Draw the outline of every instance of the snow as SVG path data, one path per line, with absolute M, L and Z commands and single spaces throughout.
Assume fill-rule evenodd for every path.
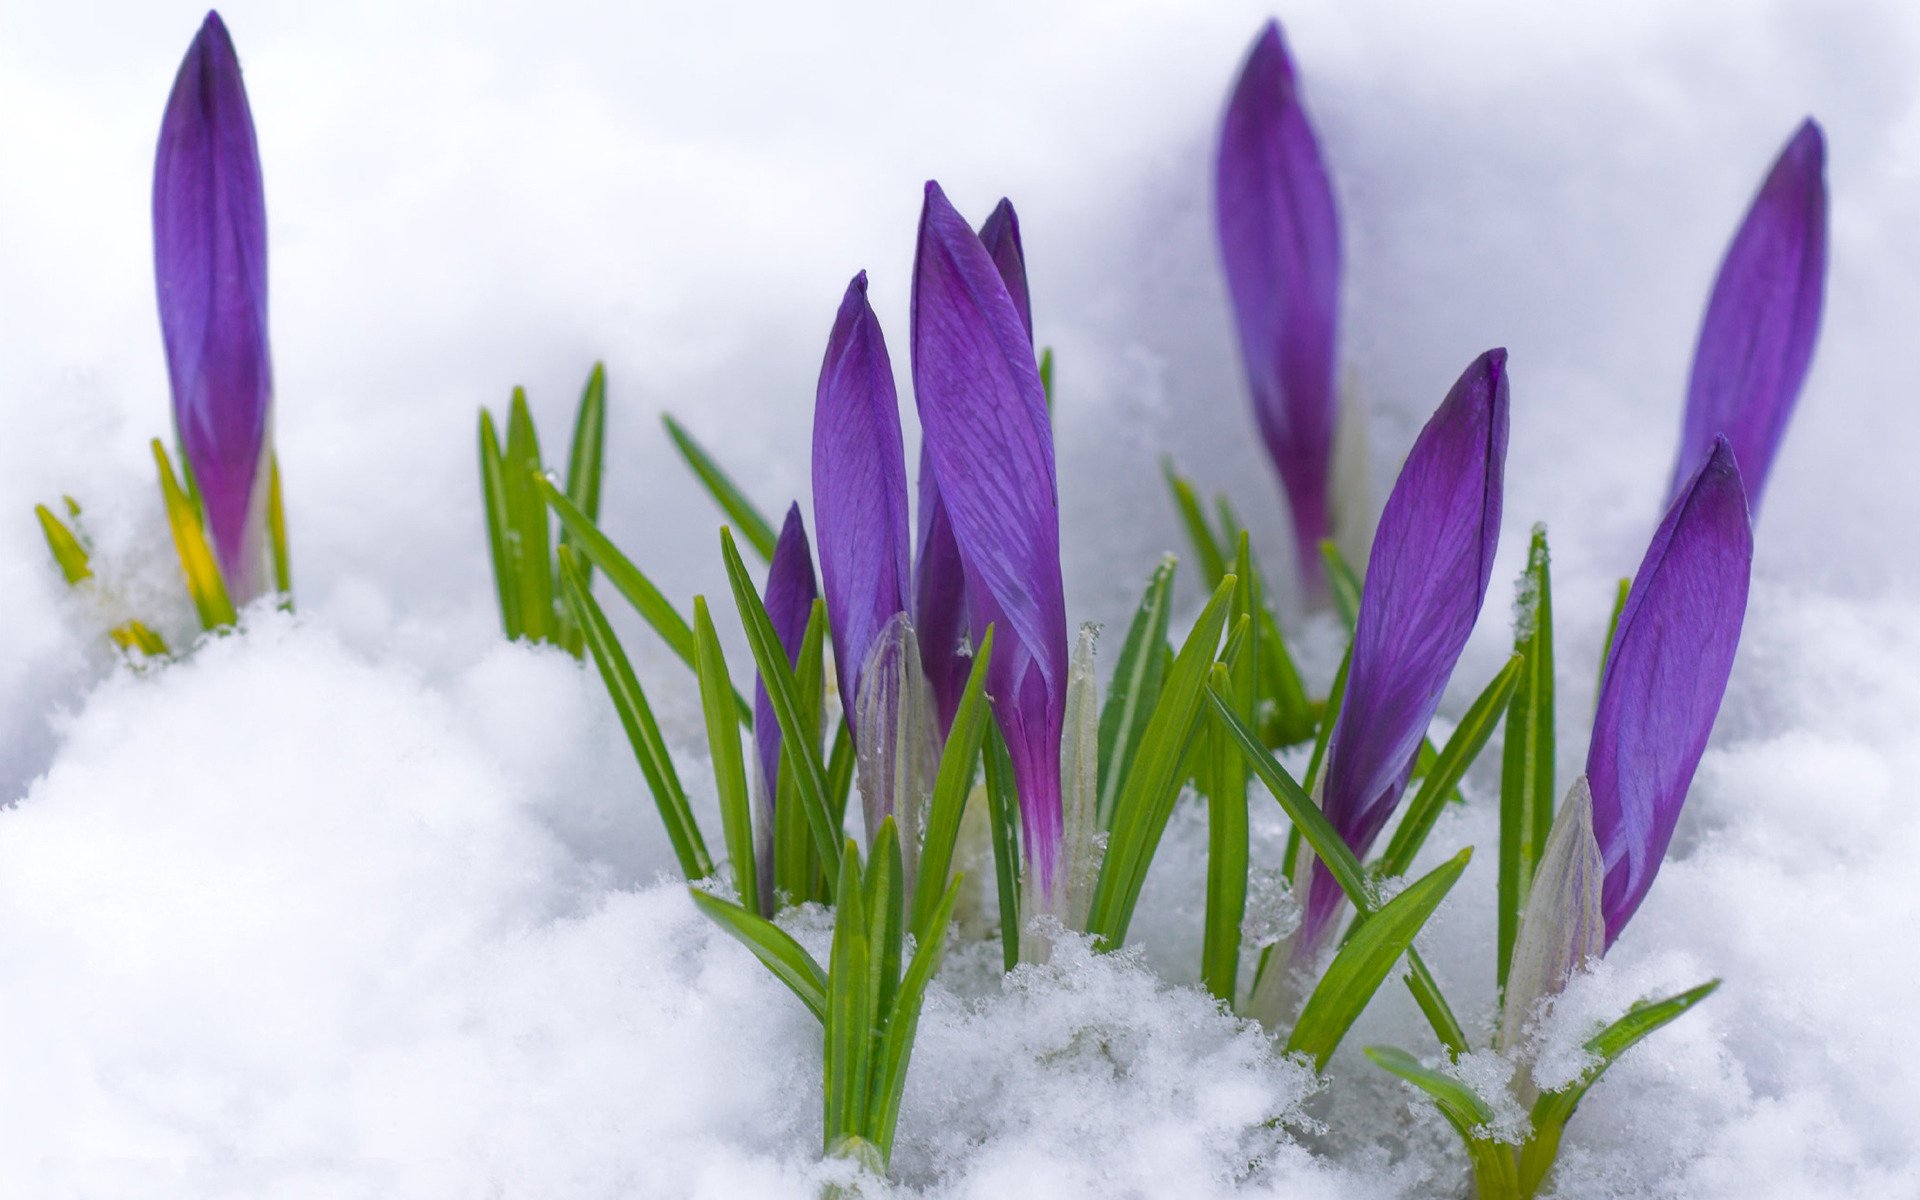
M 180 665 L 133 673 L 102 649 L 99 617 L 51 571 L 29 509 L 69 491 L 85 504 L 109 598 L 186 636 L 145 442 L 167 426 L 145 216 L 158 107 L 201 10 L 185 4 L 3 5 L 0 93 L 0 833 L 0 1192 L 47 1197 L 812 1196 L 842 1168 L 818 1165 L 818 1026 L 742 949 L 693 913 L 598 679 L 564 658 L 499 640 L 473 476 L 473 415 L 522 382 L 555 439 L 594 357 L 607 359 L 611 400 L 607 525 L 674 597 L 723 594 L 710 510 L 673 462 L 655 414 L 670 408 L 734 464 L 765 508 L 804 492 L 808 401 L 834 302 L 861 266 L 904 369 L 905 300 L 920 182 L 936 176 L 976 220 L 1003 191 L 1021 206 L 1042 341 L 1056 347 L 1070 614 L 1116 627 L 1176 530 L 1155 474 L 1163 449 L 1248 517 L 1269 563 L 1286 562 L 1285 523 L 1245 414 L 1206 221 L 1208 139 L 1230 73 L 1266 10 L 1250 3 L 992 4 L 970 11 L 891 5 L 234 5 L 223 10 L 246 62 L 268 176 L 279 445 L 286 472 L 299 617 L 263 610 Z M 1572 1120 L 1555 1195 L 1725 1197 L 1920 1195 L 1920 1078 L 1896 1057 L 1915 1018 L 1910 942 L 1920 915 L 1920 690 L 1920 494 L 1905 468 L 1920 437 L 1912 315 L 1920 306 L 1920 12 L 1900 3 L 1327 3 L 1284 10 L 1348 226 L 1344 364 L 1369 420 L 1375 492 L 1460 367 L 1495 343 L 1513 352 L 1513 442 L 1498 582 L 1517 577 L 1534 520 L 1552 532 L 1564 786 L 1578 762 L 1613 581 L 1638 562 L 1668 472 L 1696 321 L 1718 256 L 1764 166 L 1807 111 L 1829 132 L 1834 263 L 1821 350 L 1770 489 L 1748 626 L 1726 707 L 1665 870 L 1608 963 L 1557 1006 L 1545 1062 L 1632 1001 L 1723 978 L 1720 991 L 1613 1067 Z M 1205 820 L 1177 815 L 1136 924 L 1139 956 L 1095 957 L 1068 941 L 1052 966 L 994 982 L 990 948 L 961 948 L 929 998 L 895 1152 L 904 1190 L 930 1195 L 1404 1197 L 1465 1194 L 1465 1159 L 1438 1117 L 1357 1053 L 1369 1043 L 1433 1049 L 1405 991 L 1390 983 L 1317 1086 L 1195 991 Z M 1424 955 L 1477 1035 L 1492 1017 L 1494 799 L 1481 772 L 1434 832 L 1425 866 L 1471 842 L 1483 850 L 1423 940 Z M 691 792 L 711 804 L 686 673 L 622 617 Z M 1509 608 L 1492 596 L 1442 715 L 1452 719 L 1505 658 Z M 1323 682 L 1333 653 L 1326 622 L 1305 629 L 1307 664 Z M 1277 822 L 1264 809 L 1255 854 L 1278 862 Z

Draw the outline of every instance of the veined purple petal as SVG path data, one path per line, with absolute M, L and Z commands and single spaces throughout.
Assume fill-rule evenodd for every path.
M 979 235 L 1003 281 L 1019 315 L 1029 341 L 1032 342 L 1032 317 L 1024 254 L 1017 215 L 1009 200 L 1003 197 L 979 231 Z
M 914 583 L 915 623 L 923 669 L 933 696 L 938 737 L 943 741 L 952 725 L 971 668 L 965 571 L 929 457 L 923 444 L 918 479 L 918 549 Z
M 1711 453 L 1716 435 L 1727 436 L 1745 481 L 1751 511 L 1757 515 L 1766 481 L 1810 365 L 1822 312 L 1827 252 L 1827 199 L 1824 172 L 1825 147 L 1821 128 L 1810 118 L 1801 125 L 1772 166 L 1723 259 L 1705 313 L 1694 357 L 1681 443 L 1668 498 L 1671 505 Z
M 842 705 L 851 720 L 856 712 L 860 673 L 876 637 L 891 617 L 906 610 L 910 593 L 910 560 L 904 450 L 892 369 L 879 323 L 867 300 L 867 274 L 860 272 L 849 285 L 831 332 L 819 380 L 814 418 L 812 461 L 815 521 Z
M 929 182 L 921 220 L 912 299 L 913 377 L 926 450 L 962 564 L 972 628 L 994 624 L 1003 632 L 987 676 L 997 718 L 1009 744 L 1021 805 L 1028 872 L 1046 896 L 1054 896 L 1061 836 L 1060 746 L 1067 680 L 1067 637 L 1059 556 L 1058 508 L 1052 436 L 1030 339 L 993 259 L 935 182 Z
M 178 435 L 204 503 L 212 540 L 230 592 L 241 602 L 263 591 L 264 505 L 272 387 L 268 339 L 266 228 L 261 168 L 251 115 L 234 46 L 217 13 L 209 13 L 179 68 L 161 126 L 156 155 L 153 195 L 156 287 Z
M 1216 216 L 1221 255 L 1259 429 L 1283 485 L 1291 512 L 1302 579 L 1311 592 L 1324 588 L 1318 543 L 1330 533 L 1329 492 L 1336 412 L 1335 367 L 1340 250 L 1337 208 L 1315 134 L 1299 99 L 1294 73 L 1277 21 L 1270 21 L 1256 38 L 1227 105 L 1216 164 Z
M 1422 739 L 1485 599 L 1500 526 L 1509 401 L 1505 350 L 1496 348 L 1480 356 L 1462 375 L 1415 442 L 1382 512 L 1365 574 L 1344 700 L 1329 746 L 1322 808 L 1357 856 L 1364 857 L 1401 797 Z M 1324 865 L 1317 862 L 1299 944 L 1311 953 L 1343 895 Z
M 1665 853 L 1723 697 L 1739 639 L 1749 586 L 1752 540 L 1745 490 L 1729 439 L 1719 437 L 1702 467 L 1688 480 L 1658 528 L 1631 588 L 1614 634 L 1601 687 L 1586 769 L 1594 800 L 1594 827 L 1606 870 L 1602 901 L 1609 947 L 1643 899 Z
M 933 692 L 939 736 L 944 739 L 955 714 L 971 667 L 965 645 L 968 635 L 964 573 L 936 479 L 923 446 L 919 474 L 917 561 L 915 576 L 915 616 L 925 674 Z M 1023 249 L 1017 215 L 1010 201 L 1003 197 L 978 233 L 1008 291 L 1031 343 L 1032 320 Z
M 770 565 L 763 599 L 779 641 L 786 650 L 790 664 L 796 663 L 814 602 L 818 595 L 809 543 L 797 502 L 788 509 Z M 763 681 L 756 677 L 754 733 L 762 770 L 764 808 L 770 813 L 776 790 L 782 736 Z

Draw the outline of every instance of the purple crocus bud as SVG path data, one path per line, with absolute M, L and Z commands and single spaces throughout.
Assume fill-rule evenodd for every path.
M 796 664 L 814 602 L 818 596 L 809 543 L 797 502 L 788 508 L 770 565 L 763 600 L 775 631 L 791 662 Z M 778 779 L 781 739 L 778 723 L 763 681 L 756 679 L 754 734 L 762 768 L 763 808 L 770 814 Z
M 1505 350 L 1495 348 L 1471 363 L 1417 438 L 1382 512 L 1365 574 L 1343 705 L 1331 737 L 1324 779 L 1323 810 L 1357 856 L 1363 858 L 1402 796 L 1422 739 L 1485 599 L 1500 526 L 1509 401 Z M 1297 952 L 1310 956 L 1339 905 L 1342 892 L 1324 865 L 1316 862 Z
M 915 576 L 915 615 L 924 672 L 932 689 L 939 733 L 943 739 L 950 728 L 970 670 L 965 644 L 968 632 L 965 613 L 964 573 L 936 480 L 923 445 L 919 477 L 918 555 Z M 1006 287 L 1032 343 L 1032 318 L 1024 255 L 1017 215 L 1010 201 L 1003 197 L 978 233 Z
M 210 11 L 179 68 L 161 126 L 155 162 L 153 209 L 157 295 L 178 436 L 204 504 L 210 534 L 230 595 L 241 603 L 264 591 L 265 506 L 272 384 L 268 340 L 266 227 L 261 168 L 250 111 L 234 46 L 218 14 Z
M 1633 582 L 1613 636 L 1599 695 L 1586 769 L 1593 797 L 1593 824 L 1606 872 L 1601 902 L 1609 947 L 1644 898 L 1672 837 L 1681 808 L 1723 698 L 1741 630 L 1749 585 L 1752 543 L 1746 493 L 1729 438 L 1715 438 L 1709 457 L 1685 484 L 1660 525 Z
M 972 628 L 994 625 L 1003 631 L 986 679 L 999 723 L 1008 743 L 1021 805 L 1028 880 L 1051 902 L 1056 894 L 1061 835 L 1060 748 L 1067 682 L 1067 636 L 1059 555 L 1058 507 L 1052 437 L 1033 351 L 1015 303 L 986 248 L 935 183 L 929 182 L 920 225 L 912 297 L 912 368 L 928 463 L 932 468 L 961 562 Z
M 1340 254 L 1338 220 L 1333 194 L 1314 131 L 1300 102 L 1294 71 L 1277 22 L 1271 20 L 1256 38 L 1227 105 L 1217 158 L 1215 206 L 1220 250 L 1259 430 L 1281 479 L 1292 514 L 1301 579 L 1310 593 L 1319 594 L 1325 587 L 1318 545 L 1331 531 L 1329 493 L 1336 409 L 1335 362 Z
M 904 450 L 892 369 L 879 322 L 867 300 L 867 277 L 863 271 L 849 284 L 832 330 L 819 378 L 814 419 L 812 462 L 815 521 L 842 705 L 850 720 L 855 720 L 862 668 L 882 628 L 896 614 L 905 612 L 910 594 L 910 561 Z M 858 745 L 859 723 L 852 726 Z
M 1681 441 L 1668 500 L 1671 506 L 1712 451 L 1716 435 L 1727 436 L 1746 483 L 1751 511 L 1758 513 L 1765 484 L 1809 367 L 1822 312 L 1827 252 L 1827 199 L 1824 172 L 1825 147 L 1821 128 L 1810 118 L 1801 125 L 1772 166 L 1723 259 L 1706 310 L 1695 352 Z

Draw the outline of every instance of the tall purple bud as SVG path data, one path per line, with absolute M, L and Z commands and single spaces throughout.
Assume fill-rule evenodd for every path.
M 855 718 L 862 669 L 880 631 L 895 614 L 905 612 L 910 594 L 910 560 L 904 450 L 892 369 L 879 322 L 867 300 L 867 277 L 863 271 L 849 284 L 832 330 L 819 378 L 814 419 L 812 462 L 815 522 L 842 703 L 850 721 Z
M 798 505 L 793 503 L 786 514 L 769 568 L 763 600 L 779 641 L 787 653 L 790 664 L 796 664 L 813 605 L 818 595 L 808 538 Z M 765 807 L 770 810 L 777 786 L 781 735 L 764 682 L 756 678 L 754 735 L 761 763 Z
M 1215 205 L 1220 250 L 1259 430 L 1281 479 L 1291 511 L 1301 578 L 1309 593 L 1319 594 L 1326 584 L 1317 546 L 1331 533 L 1330 490 L 1336 409 L 1335 366 L 1340 253 L 1337 209 L 1317 140 L 1299 97 L 1295 76 L 1277 21 L 1270 21 L 1256 39 L 1227 104 L 1217 157 Z
M 1685 483 L 1655 534 L 1634 580 L 1612 639 L 1585 770 L 1593 798 L 1593 828 L 1606 869 L 1601 902 L 1609 947 L 1641 903 L 1664 856 L 1726 689 L 1742 625 L 1749 585 L 1752 539 L 1746 493 L 1730 440 L 1716 437 L 1706 461 Z
M 918 558 L 915 574 L 915 614 L 923 667 L 932 691 L 940 734 L 944 739 L 960 702 L 970 667 L 964 648 L 968 633 L 965 608 L 964 574 L 934 473 L 923 444 L 919 476 Z M 1017 215 L 1009 200 L 1002 198 L 978 233 L 1001 277 L 1031 343 L 1032 321 L 1024 253 Z
M 1357 855 L 1363 858 L 1402 796 L 1421 742 L 1481 608 L 1486 593 L 1501 521 L 1509 400 L 1505 350 L 1495 348 L 1471 363 L 1417 438 L 1382 512 L 1365 574 L 1344 699 L 1329 745 L 1322 801 L 1324 813 Z M 1341 900 L 1341 890 L 1323 864 L 1316 863 L 1298 946 L 1302 955 L 1312 954 Z
M 241 603 L 265 590 L 265 521 L 272 384 L 268 339 L 266 226 L 261 168 L 250 111 L 234 46 L 218 14 L 210 11 L 179 68 L 161 127 L 156 155 L 153 198 L 156 286 L 178 437 L 203 499 L 212 541 L 230 594 Z
M 1827 253 L 1827 197 L 1824 173 L 1825 146 L 1821 129 L 1810 117 L 1801 125 L 1772 166 L 1723 259 L 1705 313 L 1694 357 L 1681 442 L 1668 498 L 1671 506 L 1711 453 L 1717 436 L 1726 435 L 1746 482 L 1751 509 L 1757 516 L 1768 475 L 1805 379 L 1816 342 L 1823 303 Z
M 989 252 L 935 183 L 928 182 L 919 232 L 912 299 L 912 367 L 927 463 L 932 469 L 960 558 L 972 628 L 994 625 L 1002 632 L 986 679 L 998 721 L 1009 745 L 1020 800 L 1028 878 L 1049 902 L 1056 899 L 1062 822 L 1060 756 L 1067 678 L 1067 636 L 1059 552 L 1058 506 L 1052 436 L 1032 346 L 1017 307 Z

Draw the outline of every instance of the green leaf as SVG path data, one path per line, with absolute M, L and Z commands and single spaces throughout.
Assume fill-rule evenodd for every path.
M 836 914 L 827 975 L 827 1018 L 825 1024 L 825 1111 L 823 1149 L 844 1136 L 865 1136 L 866 1110 L 870 1087 L 870 1063 L 874 1023 L 868 917 L 862 889 L 857 846 L 848 839 L 839 859 Z
M 76 585 L 92 577 L 88 553 L 72 531 L 44 505 L 36 505 L 34 510 L 50 550 L 68 585 Z
M 1247 894 L 1249 846 L 1248 811 L 1245 772 L 1238 750 L 1216 723 L 1206 726 L 1214 777 L 1208 796 L 1208 852 L 1202 956 L 1202 981 L 1207 990 L 1231 1009 L 1234 1005 Z M 1216 668 L 1225 675 L 1228 668 Z
M 517 548 L 520 617 L 525 637 L 537 642 L 554 640 L 556 614 L 553 605 L 552 554 L 547 506 L 542 502 L 539 485 L 543 470 L 539 446 L 524 390 L 516 388 L 510 405 L 504 461 L 504 496 L 509 522 L 509 539 Z
M 927 932 L 917 937 L 917 946 L 886 1022 L 875 1071 L 874 1101 L 870 1104 L 869 1127 L 885 1161 L 889 1159 L 913 1044 L 927 986 L 937 970 L 943 953 L 952 915 L 962 881 L 957 875 L 946 889 L 926 926 Z
M 1518 1200 L 1513 1148 L 1479 1133 L 1493 1122 L 1496 1114 L 1474 1092 L 1459 1080 L 1422 1066 L 1413 1056 L 1393 1047 L 1368 1047 L 1364 1052 L 1374 1063 L 1423 1091 L 1464 1142 L 1473 1166 L 1477 1200 Z
M 691 887 L 689 891 L 696 906 L 724 930 L 743 944 L 779 979 L 789 987 L 815 1017 L 825 1023 L 827 1019 L 827 976 L 815 960 L 791 936 L 768 920 L 742 907 L 715 896 L 698 887 Z
M 1053 381 L 1055 358 L 1053 349 L 1049 346 L 1041 351 L 1037 366 L 1049 415 L 1052 415 L 1054 398 Z
M 1167 639 L 1175 560 L 1168 555 L 1152 573 L 1121 648 L 1099 724 L 1100 789 L 1098 807 L 1100 828 L 1110 830 L 1115 802 L 1162 685 L 1166 660 L 1163 652 Z
M 1531 1195 L 1552 1168 L 1566 1124 L 1589 1088 L 1631 1047 L 1650 1034 L 1683 1014 L 1716 990 L 1720 983 L 1717 979 L 1663 1000 L 1637 1003 L 1623 1016 L 1586 1042 L 1586 1048 L 1598 1062 L 1570 1086 L 1540 1095 L 1531 1112 L 1533 1134 L 1521 1150 L 1519 1172 L 1524 1195 Z
M 1208 588 L 1217 588 L 1226 572 L 1226 557 L 1209 524 L 1194 489 L 1189 481 L 1176 472 L 1171 457 L 1163 458 L 1163 472 L 1184 528 L 1195 551 L 1203 581 Z
M 585 387 L 577 413 L 570 449 L 565 492 L 572 504 L 591 521 L 598 522 L 605 441 L 606 410 L 604 365 L 596 362 Z M 561 544 L 568 544 L 567 534 L 563 531 Z
M 1599 683 L 1604 683 L 1607 663 L 1613 641 L 1631 589 L 1631 579 L 1623 577 L 1618 581 L 1615 598 L 1608 624 L 1606 640 L 1603 644 L 1599 668 Z
M 941 756 L 928 813 L 913 904 L 910 927 L 915 937 L 924 941 L 933 933 L 932 924 L 947 885 L 959 830 L 971 790 L 974 768 L 991 717 L 984 688 L 986 671 L 993 651 L 994 627 L 989 625 L 975 654 L 963 695 L 959 704 Z
M 877 1056 L 888 1013 L 892 1010 L 900 978 L 900 965 L 905 929 L 904 871 L 897 826 L 891 815 L 883 819 L 874 839 L 864 883 L 864 901 L 869 921 L 869 977 L 873 1020 L 872 1053 Z M 879 1097 L 871 1091 L 874 1080 L 870 1072 L 868 1112 Z
M 637 565 L 600 530 L 593 520 L 549 480 L 543 477 L 538 481 L 542 497 L 560 521 L 569 547 L 594 564 L 681 661 L 698 674 L 693 629 Z M 753 708 L 736 691 L 735 702 L 740 721 L 751 728 Z
M 1309 998 L 1287 1043 L 1287 1051 L 1303 1053 L 1322 1071 L 1340 1041 L 1466 867 L 1472 853 L 1470 846 L 1413 884 L 1364 919 L 1342 947 Z
M 559 558 L 563 594 L 593 656 L 656 803 L 683 874 L 690 882 L 713 874 L 713 865 L 647 698 L 604 612 L 593 598 L 571 551 L 562 549 Z
M 290 561 L 281 470 L 276 454 L 269 454 L 269 485 L 266 516 L 268 528 L 270 552 L 276 591 L 282 596 L 281 607 L 287 611 L 292 611 Z
M 1336 609 L 1350 633 L 1355 630 L 1362 592 L 1361 580 L 1331 539 L 1323 539 L 1319 545 L 1319 551 L 1326 566 L 1329 586 Z
M 747 639 L 782 734 L 782 759 L 792 763 L 795 787 L 821 861 L 830 872 L 837 870 L 840 840 L 830 820 L 827 799 L 828 788 L 817 745 L 818 725 L 804 722 L 799 689 L 785 651 L 735 545 L 730 529 L 721 529 L 723 559 Z
M 1552 825 L 1555 800 L 1555 682 L 1549 554 L 1544 524 L 1535 526 L 1516 604 L 1515 652 L 1526 665 L 1507 712 L 1501 783 L 1500 851 L 1497 899 L 1496 975 L 1499 987 L 1505 988 L 1523 911 L 1535 869 Z
M 1004 970 L 1011 971 L 1019 963 L 1020 904 L 1019 808 L 1009 751 L 997 724 L 986 738 L 984 749 L 985 790 L 989 806 L 993 856 L 996 874 Z
M 1184 779 L 1183 766 L 1197 726 L 1209 673 L 1233 599 L 1237 580 L 1229 574 L 1223 578 L 1189 634 L 1169 670 L 1119 797 L 1107 851 L 1103 860 L 1088 920 L 1088 932 L 1103 940 L 1107 949 L 1118 949 L 1123 942 L 1148 869 Z
M 203 629 L 208 631 L 235 624 L 237 613 L 229 597 L 218 562 L 208 542 L 198 506 L 176 480 L 171 460 L 160 440 L 153 439 L 151 446 L 158 470 L 165 508 L 179 561 Z
M 777 539 L 774 527 L 705 450 L 672 416 L 663 413 L 662 420 L 667 432 L 681 456 L 730 521 L 738 528 L 763 562 L 771 563 Z
M 740 730 L 735 711 L 735 696 L 721 645 L 703 596 L 694 600 L 697 669 L 702 705 L 726 845 L 733 868 L 735 883 L 748 908 L 761 913 L 759 877 L 755 854 L 750 795 L 740 741 Z
M 1448 799 L 1490 738 L 1523 676 L 1527 660 L 1517 654 L 1501 669 L 1467 710 L 1449 740 L 1424 776 L 1381 860 L 1380 871 L 1387 876 L 1401 876 L 1409 869 Z
M 491 561 L 494 572 L 504 633 L 509 640 L 517 640 L 524 633 L 520 610 L 520 566 L 517 543 L 512 536 L 512 522 L 507 505 L 504 460 L 493 419 L 489 411 L 482 407 L 480 415 L 480 464 Z
M 1268 788 L 1359 913 L 1370 913 L 1376 908 L 1359 861 L 1310 796 L 1278 763 L 1246 722 L 1234 712 L 1224 681 L 1216 678 L 1206 694 L 1212 717 L 1225 727 L 1253 771 Z M 1417 951 L 1408 947 L 1409 989 L 1444 1045 L 1464 1054 L 1468 1044 L 1463 1031 Z

